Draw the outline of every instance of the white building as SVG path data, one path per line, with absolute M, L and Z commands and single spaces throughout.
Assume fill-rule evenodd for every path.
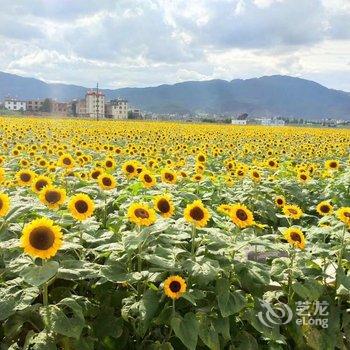
M 274 126 L 283 126 L 285 125 L 285 121 L 284 120 L 280 120 L 275 118 L 272 119 L 268 118 L 266 119 L 261 119 L 261 125 Z
M 86 114 L 88 117 L 97 119 L 98 118 L 104 118 L 105 114 L 105 97 L 103 93 L 91 90 L 86 93 L 85 99 L 86 105 Z
M 107 104 L 106 109 L 106 114 L 108 118 L 117 119 L 127 119 L 128 115 L 128 101 L 124 99 L 113 99 L 115 100 L 111 100 L 109 104 Z
M 4 106 L 6 110 L 7 109 L 13 111 L 25 111 L 26 109 L 26 102 L 15 99 L 10 98 L 6 98 L 4 102 Z
M 247 125 L 247 120 L 236 119 L 232 119 L 231 122 L 231 124 L 236 125 Z

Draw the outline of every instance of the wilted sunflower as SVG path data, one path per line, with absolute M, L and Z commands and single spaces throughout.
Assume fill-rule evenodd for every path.
M 170 184 L 175 184 L 177 179 L 177 174 L 173 170 L 166 168 L 161 171 L 161 176 L 162 182 Z
M 52 180 L 47 176 L 40 175 L 35 177 L 32 182 L 32 189 L 35 193 L 39 194 L 42 189 L 46 186 L 48 186 L 52 185 Z
M 171 196 L 167 194 L 163 194 L 165 195 L 160 195 L 155 197 L 154 202 L 155 209 L 165 218 L 168 218 L 172 216 L 174 212 L 174 205 Z
M 347 224 L 348 225 L 350 225 L 350 207 L 342 207 L 337 210 L 337 215 L 338 219 Z
M 287 229 L 283 233 L 285 238 L 291 245 L 300 249 L 304 249 L 305 247 L 305 238 L 303 233 L 299 228 L 291 227 Z
M 283 206 L 283 211 L 284 215 L 285 215 L 290 218 L 295 219 L 299 219 L 303 214 L 302 210 L 296 205 L 292 205 L 288 204 Z
M 68 204 L 68 208 L 72 216 L 76 219 L 82 221 L 92 216 L 94 209 L 94 203 L 91 198 L 87 195 L 85 194 L 78 194 L 73 196 L 70 200 Z
M 101 188 L 105 190 L 110 190 L 115 188 L 116 186 L 116 181 L 114 177 L 114 176 L 111 175 L 106 173 L 102 173 L 98 178 L 98 183 L 100 187 Z
M 127 215 L 129 220 L 137 225 L 142 226 L 149 226 L 155 222 L 156 220 L 156 216 L 155 211 L 151 208 L 148 207 L 148 205 L 140 203 L 134 203 L 128 208 Z
M 10 199 L 8 195 L 4 193 L 0 193 L 0 217 L 4 217 L 9 211 L 10 207 Z
M 25 226 L 22 232 L 21 245 L 24 249 L 27 254 L 33 257 L 39 257 L 43 259 L 47 259 L 56 255 L 62 244 L 62 235 L 60 226 L 54 225 L 53 221 L 47 218 L 40 218 L 34 220 Z
M 73 158 L 69 153 L 64 153 L 66 154 L 61 155 L 58 162 L 58 165 L 65 168 L 70 168 L 74 167 L 75 162 Z
M 187 205 L 184 211 L 184 216 L 185 220 L 193 224 L 198 227 L 204 227 L 208 224 L 207 223 L 211 216 L 208 210 L 204 206 L 201 200 L 195 200 L 194 202 Z
M 244 205 L 242 204 L 237 204 L 232 206 L 229 215 L 234 224 L 241 228 L 244 228 L 253 225 L 254 221 L 253 213 Z
M 323 201 L 319 203 L 316 208 L 317 212 L 322 216 L 324 216 L 331 215 L 333 212 L 333 208 L 331 204 L 327 201 Z
M 144 187 L 147 188 L 151 188 L 151 187 L 155 186 L 156 182 L 156 178 L 152 175 L 152 173 L 146 170 L 143 170 L 139 175 L 139 180 L 142 181 Z
M 282 196 L 276 196 L 274 201 L 277 206 L 279 207 L 283 207 L 286 203 L 286 201 L 284 197 Z
M 177 275 L 173 276 L 171 276 L 167 278 L 164 282 L 164 287 L 163 285 L 165 295 L 174 300 L 178 299 L 186 292 L 187 286 L 185 280 L 181 277 Z
M 32 171 L 28 169 L 23 169 L 25 170 L 21 170 L 16 173 L 15 177 L 17 181 L 20 186 L 30 186 L 32 182 L 35 177 L 35 173 Z
M 57 209 L 65 202 L 66 196 L 66 192 L 65 190 L 61 188 L 57 188 L 51 185 L 50 186 L 46 186 L 40 191 L 39 196 L 40 201 L 44 204 L 51 209 Z

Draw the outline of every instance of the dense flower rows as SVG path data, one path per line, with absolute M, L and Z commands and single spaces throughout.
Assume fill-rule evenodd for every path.
M 0 349 L 231 349 L 249 348 L 290 349 L 347 349 L 350 345 L 350 263 L 350 157 L 350 130 L 315 129 L 311 128 L 198 125 L 172 123 L 0 118 L 1 147 L 0 152 Z M 298 302 L 313 303 L 317 301 L 328 302 L 331 321 L 328 328 L 308 323 L 297 325 L 295 319 Z M 285 303 L 295 312 L 289 324 L 277 319 L 267 326 L 256 317 L 263 307 L 262 300 L 272 304 Z

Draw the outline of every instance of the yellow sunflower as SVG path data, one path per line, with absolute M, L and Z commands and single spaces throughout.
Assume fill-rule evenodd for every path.
M 75 163 L 74 158 L 68 153 L 64 153 L 66 154 L 61 155 L 58 161 L 58 165 L 65 168 L 70 168 L 74 167 Z
M 299 172 L 297 175 L 297 177 L 299 181 L 299 182 L 304 183 L 308 182 L 310 179 L 310 175 L 305 172 Z
M 254 219 L 253 214 L 245 205 L 241 204 L 237 204 L 232 206 L 229 215 L 231 219 L 234 224 L 241 228 L 244 228 L 250 226 L 254 224 Z
M 10 206 L 10 199 L 8 195 L 4 193 L 0 193 L 0 217 L 4 217 L 9 212 Z
M 306 242 L 305 237 L 303 233 L 299 228 L 291 227 L 287 229 L 286 229 L 283 234 L 286 240 L 293 246 L 303 250 L 305 248 L 305 244 Z
M 340 166 L 340 164 L 338 160 L 327 160 L 325 164 L 326 169 L 333 170 L 338 170 Z
M 90 173 L 91 178 L 95 180 L 97 180 L 99 176 L 103 173 L 104 173 L 104 169 L 100 167 L 97 167 L 93 169 Z
M 261 180 L 261 175 L 259 171 L 257 170 L 252 170 L 250 175 L 252 180 L 256 182 L 260 182 Z
M 122 166 L 122 170 L 127 177 L 130 178 L 134 177 L 138 175 L 137 169 L 137 165 L 139 165 L 134 161 L 126 161 Z
M 35 176 L 35 173 L 32 171 L 28 169 L 24 169 L 17 172 L 15 176 L 16 180 L 20 186 L 30 186 Z
M 46 186 L 48 186 L 52 185 L 52 180 L 47 176 L 40 175 L 35 177 L 32 182 L 32 189 L 35 193 L 39 194 L 42 189 Z
M 72 216 L 76 219 L 82 221 L 86 219 L 87 219 L 93 215 L 94 207 L 94 203 L 90 197 L 88 195 L 84 194 L 78 194 L 73 196 L 70 200 L 68 204 L 68 208 Z
M 132 203 L 128 209 L 127 214 L 129 220 L 137 225 L 142 226 L 149 226 L 153 224 L 156 220 L 156 215 L 154 209 L 148 207 L 148 205 L 140 203 Z
M 171 196 L 167 194 L 163 194 L 165 195 L 160 195 L 155 197 L 154 202 L 155 209 L 165 218 L 168 218 L 172 216 L 174 212 L 174 205 Z
M 201 200 L 195 200 L 194 202 L 187 205 L 184 211 L 184 216 L 185 220 L 193 224 L 198 227 L 204 227 L 208 224 L 207 223 L 211 216 L 208 210 L 204 206 Z
M 116 181 L 114 177 L 114 176 L 111 175 L 106 173 L 102 173 L 98 178 L 98 183 L 100 187 L 101 188 L 105 190 L 110 190 L 115 188 L 116 186 Z
M 33 257 L 39 257 L 43 259 L 47 259 L 56 255 L 62 244 L 62 235 L 61 228 L 55 224 L 51 219 L 45 218 L 40 218 L 32 221 L 23 228 L 21 239 L 21 245 L 24 249 L 25 253 Z
M 40 201 L 44 204 L 51 209 L 57 209 L 65 202 L 66 196 L 66 192 L 65 190 L 61 188 L 57 188 L 51 185 L 50 186 L 46 186 L 40 191 L 39 196 Z
M 282 210 L 283 210 L 284 215 L 285 215 L 290 218 L 295 219 L 299 219 L 303 214 L 302 210 L 296 205 L 293 205 L 287 204 L 285 205 L 284 205 Z
M 139 175 L 139 180 L 142 181 L 144 187 L 147 188 L 151 188 L 151 187 L 155 186 L 156 182 L 156 178 L 152 175 L 152 173 L 146 170 L 143 170 Z
M 317 212 L 322 216 L 324 216 L 331 215 L 333 212 L 333 208 L 331 204 L 327 201 L 323 201 L 319 203 L 316 208 Z
M 164 287 L 163 285 L 165 295 L 174 300 L 178 299 L 186 292 L 187 286 L 185 280 L 181 277 L 177 275 L 175 275 L 167 278 L 164 282 Z
M 175 184 L 177 180 L 177 174 L 173 170 L 166 168 L 161 171 L 161 176 L 162 182 L 170 184 Z
M 229 215 L 232 209 L 232 205 L 226 204 L 220 204 L 222 205 L 218 206 L 217 211 L 223 214 L 228 215 Z
M 274 201 L 277 206 L 279 207 L 283 207 L 286 203 L 286 201 L 284 197 L 282 196 L 276 196 Z
M 342 207 L 337 210 L 337 215 L 338 219 L 347 224 L 348 225 L 350 225 L 350 207 Z
M 4 182 L 5 176 L 5 170 L 4 169 L 0 167 L 0 184 L 3 180 Z

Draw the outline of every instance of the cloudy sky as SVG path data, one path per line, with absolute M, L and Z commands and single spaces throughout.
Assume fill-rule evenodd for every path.
M 350 91 L 350 0 L 43 0 L 1 0 L 0 25 L 0 70 L 25 76 L 34 77 L 51 82 L 64 82 L 93 87 L 98 79 L 102 87 L 109 88 L 132 86 L 151 86 L 188 80 L 226 79 L 245 78 L 276 74 L 284 74 L 302 77 L 319 82 L 329 87 Z

